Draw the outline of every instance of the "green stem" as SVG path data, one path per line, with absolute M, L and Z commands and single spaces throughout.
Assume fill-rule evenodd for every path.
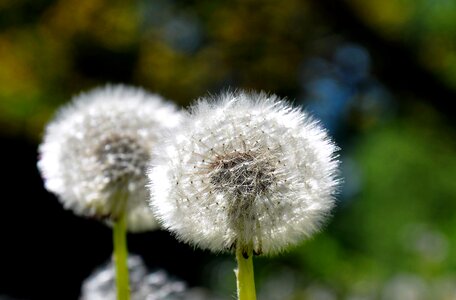
M 122 212 L 116 222 L 114 222 L 113 231 L 114 253 L 114 257 L 116 273 L 117 300 L 129 300 L 130 296 L 129 285 L 129 281 L 127 261 L 128 253 L 127 249 L 126 236 L 126 214 Z
M 238 264 L 238 269 L 235 271 L 237 279 L 238 300 L 256 300 L 256 296 L 255 287 L 253 265 L 252 252 L 248 253 L 247 252 L 248 258 L 245 258 L 240 247 L 237 247 L 236 252 L 236 257 Z

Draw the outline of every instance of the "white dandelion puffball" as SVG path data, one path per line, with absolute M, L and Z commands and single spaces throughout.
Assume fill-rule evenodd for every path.
M 339 163 L 335 154 L 337 147 L 329 138 L 325 130 L 313 119 L 299 109 L 290 107 L 287 103 L 276 96 L 263 94 L 241 92 L 225 93 L 212 99 L 201 99 L 191 109 L 180 130 L 165 144 L 166 148 L 155 155 L 148 173 L 150 181 L 151 205 L 160 221 L 181 240 L 216 252 L 239 249 L 244 253 L 271 254 L 281 251 L 318 231 L 334 205 L 334 195 L 338 185 L 337 172 Z
M 173 104 L 167 102 L 158 95 L 148 93 L 141 89 L 122 85 L 109 85 L 75 96 L 70 104 L 61 109 L 53 121 L 49 123 L 46 129 L 43 143 L 40 145 L 38 167 L 45 181 L 45 188 L 56 194 L 65 208 L 73 210 L 76 214 L 112 222 L 122 211 L 126 212 L 128 230 L 135 232 L 155 229 L 159 225 L 147 205 L 148 193 L 146 186 L 147 178 L 145 172 L 152 150 L 160 142 L 164 131 L 173 129 L 180 123 L 181 115 Z

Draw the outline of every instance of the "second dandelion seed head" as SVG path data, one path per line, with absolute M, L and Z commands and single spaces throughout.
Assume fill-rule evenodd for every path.
M 336 172 L 338 163 L 335 157 L 336 146 L 329 140 L 325 131 L 305 113 L 293 108 L 277 97 L 264 94 L 237 92 L 223 94 L 212 99 L 202 99 L 193 107 L 180 132 L 175 132 L 175 137 L 170 140 L 165 151 L 157 154 L 149 173 L 152 196 L 151 203 L 162 223 L 182 240 L 215 251 L 223 251 L 240 247 L 244 252 L 271 253 L 280 251 L 317 231 L 333 206 L 335 189 L 337 185 Z
M 179 124 L 181 117 L 175 106 L 155 94 L 149 93 L 141 89 L 122 85 L 108 85 L 79 95 L 73 98 L 72 102 L 60 110 L 56 117 L 47 126 L 43 142 L 39 147 L 40 157 L 38 166 L 45 180 L 46 188 L 57 195 L 64 206 L 74 211 L 76 214 L 103 220 L 109 222 L 116 221 L 120 213 L 126 213 L 127 226 L 130 231 L 141 231 L 155 229 L 158 225 L 146 202 L 147 196 L 145 172 L 152 149 L 158 146 L 164 131 L 174 128 Z

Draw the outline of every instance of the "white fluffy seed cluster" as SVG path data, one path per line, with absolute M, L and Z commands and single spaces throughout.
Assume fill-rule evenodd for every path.
M 217 252 L 232 250 L 239 247 L 244 253 L 271 254 L 279 252 L 318 231 L 334 205 L 334 195 L 338 185 L 337 172 L 339 163 L 336 156 L 337 147 L 329 138 L 325 130 L 313 119 L 299 109 L 290 107 L 286 102 L 273 95 L 239 92 L 222 94 L 210 99 L 200 99 L 190 112 L 180 129 L 167 142 L 165 150 L 155 154 L 149 172 L 151 196 L 151 206 L 164 226 L 176 234 L 179 239 L 197 246 Z
M 130 285 L 130 300 L 188 300 L 195 299 L 203 300 L 207 298 L 192 298 L 191 291 L 183 281 L 177 280 L 172 277 L 163 270 L 159 270 L 149 273 L 146 266 L 140 256 L 133 255 L 128 257 L 128 269 Z M 81 295 L 80 300 L 117 300 L 116 291 L 116 279 L 114 262 L 112 261 L 98 269 L 83 282 L 81 289 Z
M 43 142 L 39 148 L 40 156 L 38 166 L 45 181 L 46 188 L 57 195 L 65 208 L 73 210 L 76 214 L 105 220 L 109 222 L 115 219 L 122 209 L 126 209 L 128 231 L 141 231 L 154 229 L 158 225 L 147 204 L 148 192 L 145 186 L 147 182 L 145 172 L 153 148 L 157 146 L 165 131 L 175 128 L 181 120 L 181 114 L 177 112 L 176 107 L 155 94 L 150 94 L 141 89 L 122 85 L 110 85 L 75 96 L 71 104 L 61 109 L 53 121 L 47 126 Z

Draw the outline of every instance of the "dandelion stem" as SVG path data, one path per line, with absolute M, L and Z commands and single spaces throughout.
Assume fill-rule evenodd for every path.
M 253 256 L 251 251 L 245 255 L 242 250 L 241 247 L 237 247 L 236 252 L 236 257 L 238 264 L 238 269 L 234 271 L 236 272 L 237 282 L 238 300 L 256 300 L 255 284 L 254 279 L 253 261 L 252 256 Z
M 116 278 L 117 296 L 117 300 L 129 300 L 129 281 L 127 261 L 128 251 L 127 253 L 126 234 L 126 213 L 121 213 L 118 219 L 114 224 L 113 229 L 114 255 L 115 266 L 116 270 Z

